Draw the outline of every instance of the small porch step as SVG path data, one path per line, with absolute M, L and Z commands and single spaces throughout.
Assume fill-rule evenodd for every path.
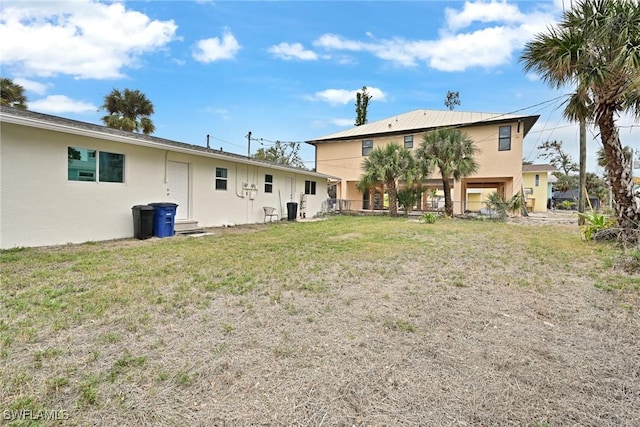
M 175 234 L 186 234 L 203 233 L 204 229 L 198 226 L 198 221 L 194 220 L 176 220 L 174 226 Z

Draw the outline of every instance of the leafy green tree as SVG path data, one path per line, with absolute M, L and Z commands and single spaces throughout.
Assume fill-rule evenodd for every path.
M 27 109 L 27 98 L 24 94 L 24 89 L 21 85 L 14 83 L 10 78 L 0 78 L 0 105 L 13 107 L 25 110 Z
M 457 129 L 439 129 L 425 134 L 420 145 L 416 151 L 416 156 L 425 176 L 437 167 L 441 174 L 445 201 L 445 216 L 453 217 L 453 203 L 451 197 L 451 189 L 450 180 L 458 181 L 464 177 L 476 173 L 479 166 L 474 157 L 478 150 L 472 140 L 464 133 Z
M 362 90 L 356 93 L 356 115 L 355 126 L 359 126 L 367 123 L 368 122 L 367 118 L 368 106 L 372 97 L 367 91 L 367 87 L 363 86 Z
M 549 161 L 550 164 L 561 171 L 563 175 L 569 175 L 575 172 L 578 172 L 578 165 L 573 160 L 570 154 L 563 150 L 563 141 L 558 141 L 554 140 L 552 141 L 546 141 L 538 146 L 537 149 L 542 151 L 539 156 Z
M 417 172 L 415 160 L 408 149 L 394 142 L 392 142 L 382 147 L 376 147 L 372 151 L 364 160 L 362 166 L 363 175 L 360 180 L 366 179 L 370 182 L 375 179 L 377 181 L 382 181 L 386 186 L 389 197 L 389 203 L 390 215 L 394 217 L 398 215 L 397 208 L 397 191 L 398 183 L 401 179 L 410 182 L 414 182 Z
M 300 156 L 299 152 L 300 150 L 300 143 L 292 142 L 286 142 L 276 141 L 275 144 L 267 148 L 262 148 L 258 149 L 254 156 L 256 159 L 265 160 L 276 164 L 306 169 L 304 162 Z
M 137 132 L 141 131 L 145 134 L 152 134 L 155 130 L 155 126 L 150 118 L 154 111 L 154 107 L 151 101 L 147 99 L 146 95 L 138 90 L 133 90 L 125 89 L 121 92 L 120 90 L 114 88 L 109 94 L 104 97 L 104 103 L 101 109 L 106 110 L 108 114 L 101 118 L 107 127 L 118 129 L 131 132 L 135 131 Z
M 458 91 L 454 92 L 450 91 L 448 91 L 444 102 L 445 106 L 450 110 L 454 110 L 455 107 L 461 105 L 460 97 Z
M 521 59 L 524 63 L 525 70 L 536 72 L 546 82 L 554 87 L 576 87 L 563 113 L 569 118 L 593 117 L 599 129 L 606 160 L 606 170 L 616 203 L 616 214 L 619 225 L 625 228 L 640 228 L 640 207 L 634 199 L 630 159 L 625 155 L 620 141 L 616 118 L 620 113 L 629 111 L 640 118 L 640 93 L 638 86 L 640 71 L 640 9 L 636 0 L 578 0 L 563 16 L 559 24 L 548 28 L 546 32 L 537 35 L 534 40 L 526 44 Z

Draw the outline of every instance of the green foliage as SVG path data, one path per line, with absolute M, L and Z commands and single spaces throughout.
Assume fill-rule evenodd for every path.
M 571 155 L 564 150 L 562 145 L 564 141 L 558 141 L 554 140 L 552 141 L 546 141 L 538 146 L 537 149 L 542 151 L 539 156 L 549 161 L 549 163 L 561 171 L 561 175 L 568 176 L 575 172 L 578 172 L 578 166 L 571 157 Z
M 435 168 L 439 169 L 443 185 L 445 201 L 445 216 L 453 216 L 453 205 L 450 192 L 450 180 L 459 180 L 464 177 L 476 173 L 479 166 L 474 157 L 478 151 L 473 141 L 464 133 L 457 129 L 445 128 L 426 133 L 420 146 L 416 151 L 416 157 L 423 176 L 429 175 Z
M 261 148 L 257 150 L 254 156 L 256 159 L 265 160 L 280 165 L 290 166 L 299 168 L 306 169 L 304 162 L 300 156 L 300 143 L 276 141 L 274 145 L 268 148 Z
M 422 218 L 424 223 L 431 224 L 436 223 L 437 217 L 434 213 L 430 212 L 425 212 Z
M 367 91 L 367 87 L 363 86 L 362 90 L 356 93 L 356 115 L 355 126 L 363 125 L 367 123 L 367 112 L 368 106 L 372 97 Z
M 558 204 L 557 205 L 556 207 L 560 209 L 567 210 L 569 210 L 575 207 L 575 203 L 572 202 L 568 200 L 564 200 Z
M 458 91 L 454 92 L 450 91 L 447 91 L 447 93 L 444 104 L 450 110 L 454 110 L 455 107 L 461 105 L 460 97 Z
M 605 215 L 595 212 L 586 212 L 584 213 L 578 213 L 579 216 L 585 219 L 585 224 L 583 227 L 583 235 L 586 240 L 590 240 L 593 238 L 594 234 L 601 230 L 609 228 L 613 226 L 616 223 Z
M 365 159 L 362 165 L 363 175 L 360 179 L 361 182 L 368 183 L 382 181 L 386 185 L 389 196 L 389 208 L 391 216 L 397 216 L 397 182 L 400 180 L 405 180 L 409 183 L 413 182 L 417 173 L 416 163 L 410 151 L 397 143 L 392 142 L 384 146 L 374 148 L 370 154 Z
M 485 203 L 488 209 L 496 211 L 499 220 L 504 220 L 508 217 L 508 213 L 515 213 L 522 209 L 524 201 L 522 193 L 518 193 L 509 199 L 507 200 L 496 192 L 492 192 L 488 197 L 488 199 Z
M 25 110 L 28 108 L 27 103 L 27 98 L 24 94 L 24 89 L 21 85 L 14 83 L 10 78 L 0 78 L 0 105 L 7 106 Z
M 403 208 L 405 212 L 405 216 L 408 216 L 409 211 L 411 210 L 416 203 L 420 200 L 422 192 L 422 187 L 404 187 L 398 191 L 397 197 L 399 206 Z
M 141 131 L 145 134 L 152 134 L 155 130 L 155 126 L 149 117 L 154 113 L 154 107 L 151 101 L 140 90 L 130 90 L 125 88 L 123 92 L 114 88 L 109 94 L 105 96 L 103 106 L 99 109 L 106 110 L 108 114 L 102 118 L 103 121 L 107 127 L 119 129 L 131 132 L 136 131 Z
M 564 116 L 573 121 L 595 118 L 600 134 L 609 182 L 616 197 L 616 215 L 621 225 L 636 229 L 640 216 L 632 194 L 630 162 L 621 144 L 616 118 L 625 112 L 631 112 L 638 116 L 640 101 L 637 80 L 640 67 L 640 9 L 636 0 L 581 0 L 564 12 L 557 25 L 548 27 L 546 31 L 537 35 L 525 45 L 521 58 L 525 71 L 537 73 L 549 86 L 559 89 L 570 87 L 573 92 L 565 105 Z

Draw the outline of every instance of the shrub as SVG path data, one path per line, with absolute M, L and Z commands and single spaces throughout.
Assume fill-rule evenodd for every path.
M 488 209 L 496 211 L 499 220 L 504 220 L 508 217 L 508 212 L 514 213 L 518 211 L 522 208 L 524 202 L 523 198 L 522 193 L 518 193 L 508 200 L 507 200 L 496 192 L 492 192 L 488 197 L 488 199 L 485 203 Z
M 595 212 L 587 212 L 585 213 L 578 213 L 579 216 L 585 219 L 586 223 L 583 227 L 583 235 L 586 240 L 591 240 L 596 232 L 612 227 L 615 223 L 613 220 L 609 219 L 606 215 Z
M 436 222 L 437 218 L 438 217 L 434 214 L 430 212 L 426 212 L 423 216 L 423 221 L 428 224 L 432 224 Z

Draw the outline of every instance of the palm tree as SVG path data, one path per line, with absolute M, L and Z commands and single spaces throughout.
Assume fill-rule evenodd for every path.
M 149 116 L 154 113 L 154 106 L 140 90 L 130 90 L 125 88 L 123 92 L 114 88 L 104 99 L 104 103 L 101 109 L 106 110 L 109 114 L 101 118 L 106 126 L 131 132 L 140 130 L 145 134 L 150 134 L 154 132 L 155 127 Z
M 0 78 L 0 105 L 13 107 L 25 110 L 27 109 L 27 99 L 24 93 L 24 89 L 21 85 L 14 83 L 10 78 Z
M 579 0 L 572 9 L 565 11 L 561 23 L 548 29 L 546 33 L 538 34 L 533 41 L 527 43 L 521 57 L 526 71 L 534 71 L 551 86 L 558 88 L 567 86 L 576 88 L 563 113 L 568 119 L 593 118 L 599 129 L 607 165 L 607 173 L 616 203 L 616 212 L 619 225 L 624 228 L 640 228 L 640 208 L 634 200 L 630 159 L 624 154 L 615 120 L 621 112 L 630 111 L 640 118 L 640 92 L 638 88 L 640 80 L 640 8 L 635 0 Z
M 374 169 L 374 171 L 368 171 L 373 173 L 362 175 L 360 179 L 356 183 L 356 189 L 363 194 L 368 193 L 369 195 L 369 207 L 372 212 L 374 209 L 374 193 L 376 186 L 379 182 L 377 178 L 377 173 Z
M 438 129 L 424 135 L 422 143 L 416 151 L 416 155 L 424 171 L 425 176 L 436 167 L 439 169 L 442 179 L 445 201 L 445 216 L 453 217 L 453 205 L 451 197 L 451 190 L 450 179 L 457 181 L 466 176 L 474 174 L 478 168 L 478 164 L 474 158 L 477 150 L 473 141 L 464 133 L 457 129 Z
M 410 181 L 415 177 L 416 171 L 415 160 L 409 150 L 392 141 L 386 146 L 374 148 L 367 158 L 363 161 L 362 168 L 364 174 L 360 181 L 381 181 L 386 185 L 389 196 L 389 207 L 391 216 L 397 216 L 397 182 L 402 179 Z

